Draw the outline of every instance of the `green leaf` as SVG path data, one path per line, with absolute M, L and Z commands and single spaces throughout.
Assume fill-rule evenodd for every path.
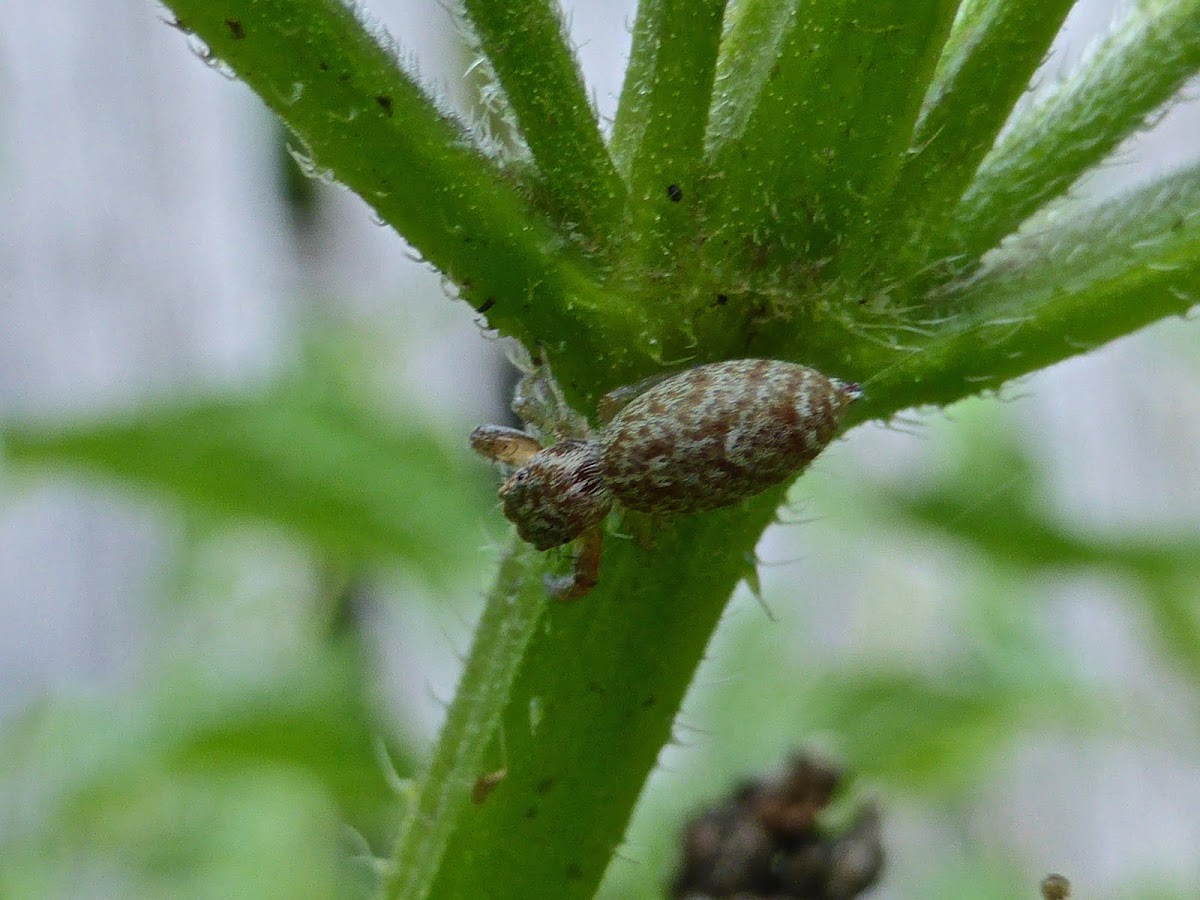
M 344 656 L 332 653 L 292 659 L 248 679 L 241 674 L 180 668 L 160 674 L 148 691 L 117 709 L 93 697 L 88 705 L 63 703 L 32 709 L 5 739 L 9 775 L 20 765 L 41 765 L 61 778 L 53 787 L 58 799 L 46 805 L 74 815 L 83 796 L 107 797 L 150 766 L 195 771 L 267 764 L 301 769 L 323 783 L 348 810 L 377 804 L 386 786 L 375 747 L 378 725 L 365 697 L 357 670 Z
M 292 530 L 333 554 L 352 560 L 401 559 L 429 578 L 444 584 L 454 570 L 474 562 L 474 544 L 462 539 L 477 532 L 480 519 L 491 506 L 485 471 L 468 459 L 465 448 L 453 453 L 442 440 L 420 430 L 389 428 L 374 413 L 341 400 L 316 397 L 299 385 L 291 385 L 259 397 L 205 400 L 153 408 L 124 420 L 75 425 L 0 424 L 0 445 L 9 461 L 42 469 L 55 464 L 85 469 L 158 491 L 226 517 L 266 522 Z
M 956 858 L 942 859 L 924 868 L 915 883 L 910 883 L 906 896 L 919 895 L 935 900 L 1013 900 L 1019 898 L 1033 900 L 1038 897 L 1038 885 L 1044 873 L 1038 872 L 1030 873 L 1026 867 L 1004 858 L 1003 850 L 989 847 L 954 848 Z
M 1021 448 L 996 435 L 1006 433 L 995 422 L 986 419 L 965 430 L 969 444 L 954 465 L 942 465 L 942 479 L 903 488 L 875 483 L 862 498 L 872 522 L 893 522 L 907 534 L 927 532 L 960 542 L 983 554 L 993 569 L 1010 572 L 1023 583 L 1039 571 L 1055 573 L 1086 568 L 1115 573 L 1130 587 L 1130 603 L 1143 611 L 1165 656 L 1200 689 L 1200 606 L 1196 602 L 1196 587 L 1200 572 L 1200 542 L 1191 535 L 1093 534 L 1058 519 L 1045 507 L 1043 480 Z M 977 602 L 974 606 L 994 632 L 997 620 L 1011 613 L 1015 603 L 1002 597 L 998 603 Z M 1026 663 L 1037 655 L 1025 650 L 1013 653 L 1010 639 L 1007 657 Z M 838 508 L 846 508 L 845 498 L 837 499 Z
M 1028 722 L 1040 711 L 1044 719 L 1052 719 L 1053 711 L 1046 706 L 1054 692 L 1025 690 L 986 677 L 980 672 L 947 673 L 934 679 L 894 672 L 869 673 L 848 671 L 831 673 L 809 693 L 802 714 L 805 734 L 832 733 L 849 771 L 903 785 L 921 787 L 952 782 L 967 783 L 983 763 L 991 761 L 1014 736 L 1018 710 Z
M 32 885 L 68 885 L 81 869 L 117 873 L 128 883 L 141 885 L 138 896 L 279 896 L 332 896 L 343 879 L 338 848 L 339 817 L 363 826 L 387 817 L 392 802 L 376 750 L 378 727 L 355 668 L 337 653 L 298 658 L 246 678 L 245 673 L 177 669 L 159 677 L 144 694 L 111 702 L 55 703 L 30 711 L 9 728 L 0 747 L 0 790 L 22 792 L 29 804 L 4 835 L 6 866 L 0 868 L 0 883 L 6 895 L 31 896 Z
M 1168 660 L 1175 664 L 1190 681 L 1194 688 L 1200 691 L 1200 602 L 1196 601 L 1200 593 L 1200 573 L 1197 569 L 1200 561 L 1200 547 L 1178 547 L 1174 566 L 1140 570 L 1143 591 L 1142 600 L 1159 646 Z

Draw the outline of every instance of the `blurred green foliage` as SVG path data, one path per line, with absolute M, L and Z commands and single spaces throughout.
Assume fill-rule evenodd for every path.
M 0 750 L 0 794 L 13 811 L 3 835 L 0 895 L 17 897 L 91 895 L 134 897 L 327 897 L 342 894 L 353 879 L 353 854 L 364 850 L 347 839 L 351 829 L 380 838 L 395 816 L 395 798 L 388 790 L 381 759 L 382 724 L 371 709 L 353 655 L 332 650 L 298 655 L 282 666 L 253 676 L 192 666 L 163 667 L 129 695 L 84 697 L 44 702 L 8 724 Z
M 400 426 L 356 372 L 366 348 L 325 340 L 291 374 L 255 394 L 166 401 L 132 414 L 86 423 L 0 422 L 4 491 L 27 492 L 54 479 L 106 477 L 139 493 L 179 504 L 186 514 L 179 565 L 167 578 L 146 673 L 132 684 L 105 691 L 69 689 L 0 724 L 0 803 L 7 812 L 0 830 L 0 896 L 43 897 L 94 894 L 127 897 L 314 897 L 372 894 L 378 881 L 377 854 L 386 850 L 403 807 L 403 784 L 415 767 L 407 725 L 387 721 L 376 708 L 377 678 L 361 629 L 360 582 L 393 570 L 444 594 L 478 575 L 480 523 L 494 501 L 486 470 L 467 463 L 461 442 L 413 422 Z M 238 568 L 248 563 L 265 583 L 237 587 Z
M 492 505 L 487 472 L 471 460 L 464 444 L 411 421 L 398 425 L 392 412 L 372 406 L 338 381 L 323 360 L 302 374 L 246 396 L 170 400 L 133 414 L 93 422 L 58 425 L 0 422 L 5 458 L 11 465 L 47 470 L 70 467 L 116 477 L 133 486 L 160 491 L 221 517 L 277 524 L 299 535 L 334 558 L 350 562 L 399 561 L 444 588 L 455 572 L 475 560 L 474 546 L 446 538 L 474 531 L 480 511 Z

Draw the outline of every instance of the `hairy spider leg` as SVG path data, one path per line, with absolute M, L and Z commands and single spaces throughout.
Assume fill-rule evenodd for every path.
M 571 575 L 561 576 L 547 575 L 544 580 L 547 590 L 554 599 L 563 602 L 570 602 L 587 594 L 597 583 L 599 573 L 604 532 L 599 524 L 588 529 L 578 536 L 575 542 L 573 569 Z
M 541 444 L 532 436 L 522 431 L 508 427 L 495 425 L 483 425 L 476 428 L 469 437 L 471 448 L 481 456 L 512 466 L 522 466 L 535 454 L 542 449 Z

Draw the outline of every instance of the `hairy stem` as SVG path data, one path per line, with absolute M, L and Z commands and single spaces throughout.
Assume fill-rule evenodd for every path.
M 563 216 L 582 227 L 590 239 L 608 242 L 623 212 L 625 186 L 618 175 L 602 139 L 573 53 L 567 42 L 564 25 L 555 6 L 547 0 L 464 0 L 464 7 L 516 115 L 524 137 Z
M 615 346 L 631 357 L 651 361 L 660 354 L 644 311 L 614 290 L 600 288 L 588 262 L 474 145 L 464 128 L 441 111 L 402 67 L 389 37 L 376 25 L 361 21 L 343 0 L 168 0 L 182 27 L 204 39 L 210 53 L 232 68 L 290 127 L 313 162 L 359 194 L 416 249 L 460 288 L 465 299 L 486 313 L 490 325 L 531 345 L 546 343 L 549 352 L 568 344 L 580 352 L 555 358 L 557 374 L 576 401 L 593 379 L 587 359 L 611 355 Z
M 484 766 L 487 753 L 524 652 L 548 604 L 535 552 L 516 539 L 502 563 L 475 633 L 471 651 L 427 769 L 420 778 L 418 795 L 403 822 L 384 887 L 384 897 L 418 900 L 429 896 L 448 841 L 470 800 L 473 785 L 496 766 Z M 504 764 L 499 754 L 494 759 Z
M 1200 0 L 1158 0 L 1133 6 L 1126 17 L 1114 25 L 1108 37 L 1080 64 L 1079 68 L 1044 99 L 1021 114 L 983 162 L 953 219 L 952 242 L 939 249 L 975 261 L 1046 203 L 1062 194 L 1086 171 L 1107 156 L 1122 140 L 1145 126 L 1152 115 L 1175 96 L 1187 80 L 1200 70 Z

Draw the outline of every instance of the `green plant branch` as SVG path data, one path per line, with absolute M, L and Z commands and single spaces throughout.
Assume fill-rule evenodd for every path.
M 622 216 L 626 191 L 601 137 L 594 112 L 585 93 L 583 81 L 557 8 L 547 0 L 463 0 L 464 8 L 514 110 L 523 135 L 546 182 L 555 204 L 566 218 L 581 227 L 591 240 L 608 242 Z
M 953 218 L 948 240 L 934 255 L 960 255 L 969 262 L 977 260 L 1046 203 L 1064 193 L 1085 172 L 1109 155 L 1122 141 L 1143 127 L 1200 69 L 1200 0 L 1156 0 L 1135 5 L 1069 78 L 1054 88 L 1051 94 L 1020 114 L 982 163 Z
M 785 23 L 777 55 L 739 140 L 720 143 L 712 167 L 721 174 L 710 214 L 725 223 L 725 236 L 705 246 L 722 255 L 742 240 L 757 244 L 769 233 L 787 238 L 788 255 L 821 256 L 833 244 L 852 240 L 844 232 L 870 232 L 873 205 L 892 183 L 906 150 L 921 103 L 958 4 L 952 0 L 892 0 L 863 4 L 850 0 L 828 2 L 803 4 Z
M 461 126 L 439 110 L 399 64 L 385 34 L 367 28 L 342 0 L 167 0 L 182 26 L 202 39 L 210 51 L 258 93 L 302 141 L 312 160 L 360 195 L 418 251 L 457 284 L 470 304 L 486 311 L 490 325 L 531 345 L 546 340 L 549 350 L 568 344 L 579 353 L 557 358 L 556 370 L 575 401 L 582 399 L 579 386 L 590 384 L 587 360 L 621 347 L 650 367 L 661 351 L 647 342 L 652 331 L 641 308 L 596 284 L 586 263 L 477 149 Z
M 781 47 L 789 32 L 789 22 L 795 15 L 798 0 L 743 0 L 727 8 L 725 32 L 720 45 L 716 66 L 706 148 L 710 159 L 719 159 L 731 142 L 741 140 L 756 102 L 773 70 Z
M 471 797 L 473 786 L 480 777 L 505 766 L 503 749 L 489 757 L 486 753 L 494 735 L 517 669 L 548 603 L 535 551 L 515 538 L 506 554 L 478 624 L 455 698 L 451 704 L 427 769 L 422 773 L 416 798 L 406 813 L 384 885 L 384 896 L 415 900 L 428 897 L 447 843 Z
M 712 95 L 713 80 L 726 0 L 648 0 L 639 4 L 629 65 L 621 97 L 613 144 L 626 156 L 631 189 L 632 223 L 640 256 L 654 269 L 678 259 L 676 247 L 682 235 L 695 229 L 701 158 Z
M 964 311 L 931 328 L 927 340 L 915 336 L 906 351 L 871 349 L 863 363 L 870 400 L 851 408 L 851 417 L 882 418 L 913 405 L 950 403 L 970 393 L 1001 387 L 1004 382 L 1084 352 L 1171 315 L 1183 315 L 1200 301 L 1200 166 L 1193 167 L 1100 205 L 1066 204 L 1006 246 L 984 270 L 954 291 L 953 304 Z M 886 355 L 901 357 L 889 365 Z
M 720 19 L 725 3 L 718 0 L 703 0 L 699 22 L 691 25 L 677 21 L 681 14 L 687 15 L 687 5 L 674 0 L 648 0 L 639 3 L 633 28 L 631 48 L 610 142 L 614 159 L 618 167 L 632 183 L 635 158 L 644 153 L 651 129 L 672 133 L 676 139 L 691 135 L 695 116 L 702 115 L 707 122 L 707 110 L 697 110 L 694 105 L 704 95 L 712 95 L 711 73 L 705 88 L 705 66 L 715 66 L 716 51 L 720 36 Z M 671 86 L 664 78 L 663 65 L 676 69 L 688 61 L 687 46 L 666 47 L 666 40 L 682 33 L 689 28 L 689 36 L 700 41 L 695 62 L 699 67 L 699 84 Z M 687 105 L 680 111 L 686 121 L 677 128 L 668 123 L 654 121 L 656 117 L 674 112 L 666 104 L 665 92 L 677 92 Z M 710 33 L 713 15 L 717 16 L 717 34 Z M 688 79 L 696 77 L 689 71 Z
M 1075 0 L 982 0 L 966 4 L 951 36 L 912 139 L 910 149 L 893 193 L 892 209 L 903 221 L 888 223 L 884 233 L 923 250 L 930 242 L 930 234 L 939 231 L 967 188 L 968 183 L 1045 56 Z M 887 247 L 885 255 L 902 247 Z

